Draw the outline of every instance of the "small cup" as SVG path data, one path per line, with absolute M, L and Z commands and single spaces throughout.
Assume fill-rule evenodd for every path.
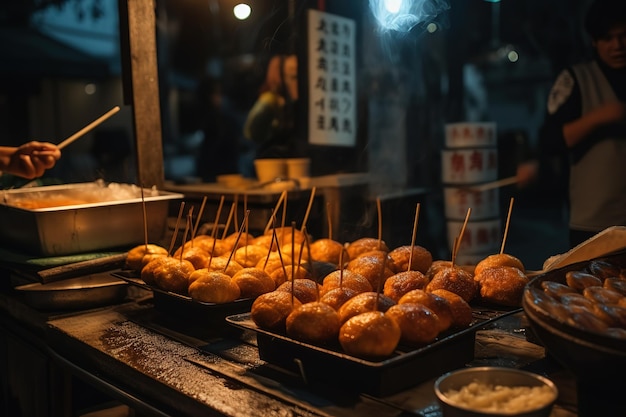
M 287 167 L 286 163 L 284 159 L 274 158 L 270 158 L 266 159 L 255 159 L 254 163 L 257 179 L 261 182 L 267 182 L 275 180 L 276 178 L 285 177 L 287 174 Z
M 310 177 L 310 170 L 311 158 L 291 158 L 286 160 L 287 168 L 287 177 L 297 179 L 302 178 L 306 178 Z

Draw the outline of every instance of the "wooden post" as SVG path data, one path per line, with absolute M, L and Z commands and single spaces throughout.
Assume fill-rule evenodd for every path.
M 119 0 L 120 30 L 120 43 L 122 62 L 122 72 L 125 104 L 132 105 L 136 148 L 138 185 L 149 187 L 153 186 L 162 189 L 164 181 L 163 154 L 159 86 L 156 41 L 155 0 Z

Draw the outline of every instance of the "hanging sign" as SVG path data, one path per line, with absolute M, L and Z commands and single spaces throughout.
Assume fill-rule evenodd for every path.
M 355 69 L 355 22 L 347 18 L 311 9 L 308 13 L 308 81 L 309 103 L 309 143 L 316 145 L 347 146 L 354 146 L 356 142 L 356 92 Z

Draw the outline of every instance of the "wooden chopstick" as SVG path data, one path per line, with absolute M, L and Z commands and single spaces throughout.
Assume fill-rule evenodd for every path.
M 86 126 L 69 137 L 60 143 L 58 145 L 59 149 L 62 149 L 94 128 L 103 122 L 116 113 L 120 110 L 120 106 L 116 106 L 110 110 L 106 113 Z
M 508 185 L 514 184 L 518 182 L 517 176 L 513 176 L 509 177 L 495 181 L 475 186 L 466 187 L 468 190 L 475 191 L 484 191 L 496 188 L 499 188 Z

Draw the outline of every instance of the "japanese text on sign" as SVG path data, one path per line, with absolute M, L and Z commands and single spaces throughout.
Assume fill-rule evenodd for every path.
M 349 19 L 315 10 L 308 10 L 308 45 L 309 135 L 309 143 L 319 145 L 354 146 L 356 141 L 356 94 L 355 71 L 355 22 Z

